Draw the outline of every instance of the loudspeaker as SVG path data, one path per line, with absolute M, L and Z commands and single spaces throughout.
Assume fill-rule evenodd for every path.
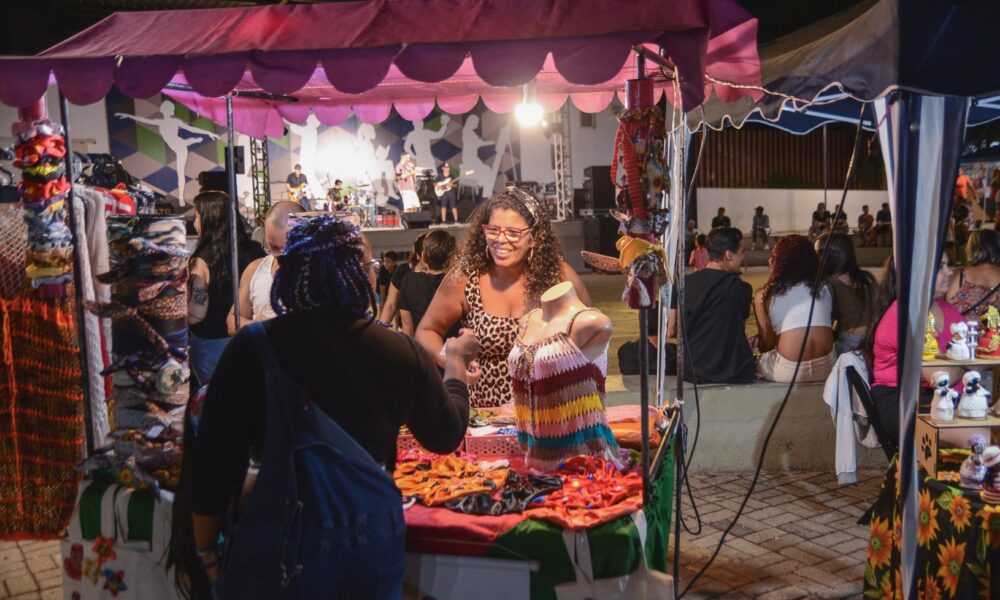
M 228 175 L 226 171 L 204 171 L 198 174 L 198 182 L 201 187 L 201 191 L 219 191 L 228 192 Z
M 609 216 L 593 216 L 583 218 L 584 250 L 610 256 L 616 256 L 618 251 L 615 245 L 619 236 L 618 232 L 619 224 L 615 219 Z
M 591 207 L 596 211 L 607 211 L 615 207 L 615 188 L 610 177 L 610 166 L 593 166 L 585 168 L 584 172 L 586 181 L 586 187 L 590 194 Z
M 244 151 L 244 146 L 236 146 L 234 149 L 234 160 L 236 167 L 236 174 L 243 174 L 246 172 Z M 224 149 L 224 154 L 225 166 L 227 170 L 229 166 L 228 151 L 228 145 Z
M 432 224 L 432 217 L 430 211 L 422 210 L 421 211 L 407 212 L 402 213 L 402 221 L 404 229 L 426 229 Z

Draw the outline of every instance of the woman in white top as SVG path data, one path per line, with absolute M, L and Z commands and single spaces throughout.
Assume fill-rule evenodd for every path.
M 291 214 L 302 211 L 302 207 L 297 203 L 289 201 L 279 201 L 271 206 L 265 218 L 264 227 L 265 246 L 269 256 L 251 262 L 241 275 L 239 295 L 240 329 L 252 322 L 273 319 L 276 315 L 271 306 L 271 288 L 274 274 L 278 269 L 277 257 L 283 253 Z M 234 312 L 230 310 L 227 325 L 230 335 L 235 335 L 236 331 Z
M 797 361 L 801 360 L 795 382 L 816 382 L 825 381 L 835 363 L 834 336 L 832 325 L 832 297 L 825 283 L 821 280 L 816 288 L 819 261 L 813 246 L 805 236 L 788 235 L 778 241 L 769 260 L 770 274 L 768 281 L 754 297 L 754 309 L 759 328 L 758 347 L 761 352 L 757 372 L 759 377 L 776 382 L 791 382 Z

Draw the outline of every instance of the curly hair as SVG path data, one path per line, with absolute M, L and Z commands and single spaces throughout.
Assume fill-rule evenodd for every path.
M 562 251 L 560 241 L 544 208 L 532 195 L 513 187 L 509 187 L 478 206 L 469 217 L 469 229 L 461 245 L 458 262 L 458 266 L 465 275 L 477 276 L 489 271 L 493 265 L 492 255 L 486 250 L 487 242 L 482 225 L 487 224 L 493 211 L 499 209 L 512 210 L 521 215 L 530 227 L 533 244 L 527 257 L 525 294 L 529 305 L 538 303 L 543 292 L 563 280 L 561 273 Z
M 818 257 L 809 239 L 801 235 L 788 235 L 777 241 L 771 256 L 772 261 L 769 278 L 764 287 L 763 299 L 765 306 L 769 306 L 772 299 L 786 293 L 792 288 L 800 283 L 804 283 L 812 288 L 812 294 L 814 298 L 819 298 L 821 288 L 817 285 L 817 276 L 819 269 L 819 262 Z
M 284 255 L 278 258 L 280 266 L 274 277 L 271 293 L 271 304 L 277 314 L 305 311 L 323 306 L 334 306 L 344 313 L 371 320 L 377 313 L 376 299 L 368 277 L 368 266 L 364 263 L 368 249 L 359 229 L 351 223 L 324 215 L 315 217 L 294 225 L 288 234 Z

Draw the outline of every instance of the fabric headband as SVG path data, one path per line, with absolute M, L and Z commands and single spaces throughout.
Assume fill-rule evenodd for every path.
M 539 206 L 536 198 L 530 194 L 514 186 L 507 186 L 507 192 L 524 206 L 534 220 L 537 222 L 538 218 L 537 210 Z

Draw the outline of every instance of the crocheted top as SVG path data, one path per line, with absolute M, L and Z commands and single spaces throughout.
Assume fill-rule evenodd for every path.
M 507 361 L 511 372 L 518 440 L 526 455 L 526 465 L 541 470 L 555 470 L 564 459 L 582 454 L 595 456 L 618 463 L 618 446 L 607 423 L 604 401 L 607 362 L 606 349 L 596 361 L 590 361 L 571 339 L 569 334 L 577 317 L 588 308 L 573 315 L 565 331 L 549 336 L 529 345 L 517 337 Z

